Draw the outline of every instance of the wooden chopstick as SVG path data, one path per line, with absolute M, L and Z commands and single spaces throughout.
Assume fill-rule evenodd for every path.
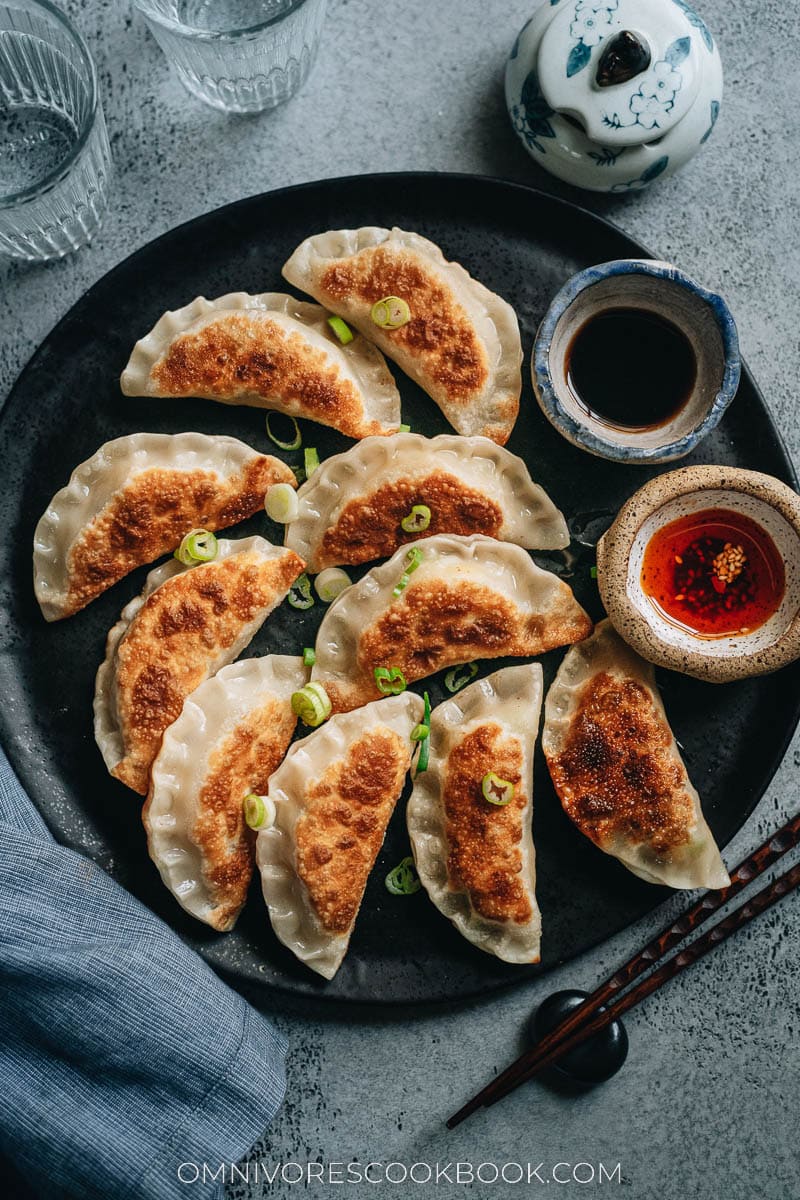
M 688 935 L 696 930 L 715 912 L 746 887 L 800 841 L 800 813 L 772 835 L 733 871 L 730 884 L 725 888 L 707 893 L 674 923 L 663 930 L 578 1006 L 567 1015 L 564 1020 L 530 1050 L 521 1056 L 447 1120 L 447 1128 L 454 1128 L 479 1108 L 490 1106 L 517 1086 L 553 1063 L 566 1051 L 609 1023 L 704 954 L 741 925 L 735 924 L 715 940 L 713 936 L 753 903 L 748 903 L 663 967 L 630 994 L 633 999 L 622 1008 L 623 1001 L 617 1000 L 612 1010 L 599 1014 L 599 1023 L 591 1018 Z M 674 972 L 666 969 L 702 943 L 703 948 Z M 790 876 L 788 872 L 754 899 L 770 893 L 773 887 Z M 786 893 L 780 893 L 763 905 L 767 907 Z M 759 908 L 743 919 L 742 924 L 764 909 Z

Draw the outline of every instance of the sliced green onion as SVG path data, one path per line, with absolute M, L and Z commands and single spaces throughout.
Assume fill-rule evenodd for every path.
M 456 667 L 448 671 L 444 681 L 446 690 L 452 694 L 457 692 L 473 679 L 478 671 L 478 667 L 477 663 L 473 662 L 460 666 Z
M 296 520 L 299 514 L 299 502 L 294 488 L 289 483 L 279 483 L 271 486 L 266 493 L 264 505 L 267 515 L 275 522 L 286 524 Z
M 409 321 L 411 316 L 410 309 L 406 301 L 396 296 L 387 296 L 374 304 L 371 311 L 371 319 L 378 326 L 385 329 L 395 329 L 404 325 Z
M 354 336 L 352 331 L 345 321 L 340 316 L 332 315 L 326 321 L 342 345 L 347 345 L 353 340 Z
M 515 788 L 514 783 L 507 781 L 490 771 L 483 778 L 481 784 L 482 793 L 485 799 L 494 805 L 501 806 L 507 805 L 514 796 Z
M 414 505 L 408 515 L 401 520 L 401 527 L 403 531 L 409 533 L 425 531 L 429 526 L 431 521 L 431 509 L 426 505 Z
M 411 895 L 420 890 L 421 883 L 415 867 L 413 857 L 409 855 L 387 874 L 385 881 L 386 889 L 393 895 Z
M 375 683 L 378 689 L 383 695 L 398 695 L 406 689 L 407 683 L 402 671 L 396 667 L 389 668 L 381 667 L 375 667 L 374 672 Z
M 411 428 L 410 424 L 401 424 L 398 429 L 397 433 L 405 433 L 410 432 Z
M 304 665 L 310 667 L 314 665 L 316 660 L 315 650 L 310 647 L 305 647 L 303 650 L 302 660 Z
M 298 449 L 302 446 L 302 438 L 296 418 L 283 414 L 277 414 L 273 412 L 268 412 L 266 419 L 266 432 L 271 441 L 279 448 L 286 451 Z M 293 435 L 292 440 L 286 441 L 279 439 L 273 431 L 270 422 L 277 416 L 290 422 L 293 428 Z
M 415 726 L 412 730 L 410 737 L 412 741 L 417 742 L 422 741 L 428 738 L 430 733 L 430 728 L 428 724 L 420 723 Z
M 415 775 L 428 769 L 429 757 L 430 737 L 428 732 L 428 736 L 421 740 L 419 753 L 415 769 Z M 424 709 L 422 727 L 427 727 L 430 732 L 431 710 L 430 700 L 428 692 L 423 692 L 424 704 Z
M 306 479 L 306 472 L 304 467 L 296 466 L 289 467 L 295 476 L 298 485 L 302 484 Z
M 314 605 L 314 601 L 311 591 L 311 582 L 307 574 L 303 573 L 294 582 L 289 591 L 287 598 L 289 605 L 294 608 L 300 610 L 304 610 L 308 609 Z
M 276 807 L 274 801 L 268 796 L 251 793 L 244 797 L 243 804 L 244 818 L 247 825 L 254 830 L 268 828 L 274 825 L 276 817 Z
M 310 447 L 305 449 L 304 454 L 304 464 L 306 479 L 310 477 L 320 464 L 318 453 L 315 447 Z
M 422 551 L 416 547 L 412 547 L 407 553 L 406 558 L 406 568 L 398 583 L 393 589 L 393 595 L 398 596 L 404 591 L 410 581 L 410 576 L 419 566 L 422 561 L 423 556 Z
M 174 557 L 184 565 L 191 566 L 200 563 L 206 563 L 215 559 L 218 552 L 218 541 L 213 533 L 204 529 L 194 529 L 185 535 L 180 544 L 174 553 Z
M 352 582 L 347 572 L 340 568 L 334 567 L 325 569 L 315 578 L 315 590 L 322 601 L 329 604 L 340 595 Z
M 592 579 L 596 579 L 598 575 L 598 570 L 596 565 L 590 566 L 590 576 Z
M 330 700 L 324 687 L 319 682 L 311 682 L 292 694 L 291 701 L 292 711 L 307 725 L 314 728 L 320 725 L 331 715 L 332 707 Z

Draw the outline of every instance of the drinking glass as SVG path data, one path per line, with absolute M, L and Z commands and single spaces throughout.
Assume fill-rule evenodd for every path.
M 289 99 L 304 82 L 315 59 L 328 0 L 135 0 L 149 27 L 184 86 L 205 103 L 224 111 L 246 113 L 274 107 Z
M 109 145 L 98 94 L 96 70 L 84 41 L 63 14 L 47 0 L 0 0 L 0 251 L 17 258 L 35 261 L 59 258 L 87 243 L 97 231 L 105 205 L 111 165 Z

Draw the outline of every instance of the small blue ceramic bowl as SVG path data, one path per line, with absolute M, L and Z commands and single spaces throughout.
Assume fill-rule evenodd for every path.
M 635 259 L 621 259 L 591 267 L 573 276 L 554 298 L 537 332 L 532 359 L 533 386 L 542 411 L 559 432 L 575 445 L 595 455 L 618 462 L 652 464 L 668 462 L 685 457 L 718 424 L 737 390 L 741 369 L 736 325 L 722 297 L 705 289 L 675 267 L 665 262 Z M 568 352 L 575 335 L 588 320 L 609 309 L 632 308 L 660 315 L 683 332 L 693 349 L 697 367 L 695 383 L 685 404 L 663 425 L 641 429 L 613 426 L 590 413 L 579 401 L 567 380 Z

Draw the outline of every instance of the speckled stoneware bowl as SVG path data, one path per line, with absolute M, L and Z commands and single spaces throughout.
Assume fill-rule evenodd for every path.
M 598 584 L 603 602 L 616 630 L 645 660 L 711 682 L 724 682 L 771 672 L 800 657 L 800 498 L 793 490 L 767 474 L 729 467 L 701 466 L 679 469 L 651 480 L 628 500 L 597 547 Z M 663 617 L 642 589 L 640 578 L 645 548 L 656 530 L 687 514 L 718 507 L 741 513 L 759 523 L 771 537 L 783 559 L 785 570 L 785 591 L 779 608 L 765 623 L 750 633 L 709 638 L 697 635 Z
M 741 370 L 736 325 L 725 301 L 668 263 L 641 259 L 622 259 L 590 267 L 573 276 L 554 298 L 539 328 L 533 349 L 532 368 L 533 384 L 539 404 L 547 418 L 571 443 L 595 455 L 622 463 L 664 463 L 686 456 L 719 422 L 737 390 Z M 633 308 L 663 316 L 684 333 L 694 351 L 697 367 L 695 384 L 687 403 L 669 420 L 660 426 L 639 430 L 614 426 L 593 416 L 578 401 L 567 380 L 568 352 L 575 334 L 589 320 L 608 309 Z

